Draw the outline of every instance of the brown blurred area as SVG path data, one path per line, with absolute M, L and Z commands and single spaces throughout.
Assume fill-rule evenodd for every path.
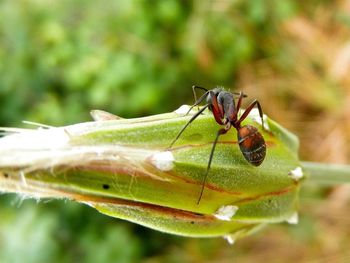
M 270 40 L 273 45 L 282 46 L 286 59 L 285 64 L 281 65 L 272 58 L 257 62 L 241 69 L 240 76 L 240 85 L 249 94 L 255 94 L 263 103 L 265 112 L 299 135 L 302 147 L 300 152 L 302 159 L 316 161 L 336 163 L 349 163 L 350 159 L 350 38 L 349 25 L 344 25 L 339 15 L 343 12 L 350 13 L 350 3 L 346 1 L 338 1 L 337 5 L 319 7 L 310 17 L 302 16 L 293 17 L 280 26 L 279 38 Z
M 300 140 L 300 155 L 302 160 L 343 164 L 350 164 L 350 31 L 349 24 L 344 25 L 342 18 L 339 14 L 350 13 L 350 1 L 338 1 L 330 6 L 318 7 L 311 16 L 297 16 L 290 19 L 280 25 L 279 38 L 271 39 L 272 45 L 280 45 L 286 53 L 287 63 L 282 65 L 272 59 L 262 60 L 241 69 L 239 76 L 241 85 L 247 94 L 255 94 L 262 102 L 265 112 L 298 135 Z M 315 186 L 307 186 L 303 189 L 300 204 L 300 225 L 289 227 L 277 226 L 271 227 L 259 235 L 240 241 L 238 246 L 248 253 L 243 253 L 238 257 L 240 262 L 274 262 L 350 262 L 350 185 L 345 185 L 336 187 L 323 189 L 320 194 L 324 199 L 317 199 L 314 195 L 303 194 Z M 231 262 L 220 260 L 216 262 Z

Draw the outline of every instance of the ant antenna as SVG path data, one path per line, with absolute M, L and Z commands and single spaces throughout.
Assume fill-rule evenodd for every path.
M 191 118 L 181 130 L 173 141 L 168 148 L 172 148 L 173 145 L 178 139 L 184 131 L 189 125 L 192 122 L 208 107 L 208 104 L 206 105 L 199 110 L 196 114 L 191 117 Z M 195 105 L 190 108 L 190 110 L 195 106 Z M 186 116 L 188 114 L 187 112 Z
M 195 114 L 194 114 L 184 127 L 181 130 L 173 141 L 168 148 L 172 148 L 173 145 L 178 139 L 184 131 L 189 125 L 189 124 L 197 118 L 209 105 L 210 104 L 207 104 L 202 108 Z M 192 105 L 188 111 L 184 116 L 188 115 L 189 113 L 193 108 L 194 107 L 200 104 L 207 96 L 209 92 L 210 91 L 207 91 Z

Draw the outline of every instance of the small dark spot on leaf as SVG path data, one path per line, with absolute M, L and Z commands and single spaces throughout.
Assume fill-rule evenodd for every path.
M 3 175 L 6 179 L 7 178 L 9 177 L 8 173 L 3 173 Z
M 192 224 L 194 224 L 194 221 L 189 222 Z
M 110 188 L 111 187 L 107 184 L 103 184 L 102 186 L 104 190 L 105 189 L 106 190 Z
M 204 215 L 200 213 L 197 213 L 193 212 L 194 215 L 198 216 L 203 217 Z

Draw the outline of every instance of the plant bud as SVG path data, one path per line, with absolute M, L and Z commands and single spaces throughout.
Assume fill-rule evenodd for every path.
M 251 125 L 258 129 L 266 142 L 266 157 L 260 166 L 255 166 L 246 161 L 237 142 L 237 133 L 234 128 L 219 138 L 201 199 L 197 205 L 203 178 L 206 172 L 211 148 L 217 132 L 221 128 L 215 121 L 211 113 L 207 112 L 196 119 L 184 132 L 177 142 L 169 149 L 170 144 L 192 115 L 185 116 L 176 112 L 135 119 L 110 119 L 56 128 L 40 128 L 36 130 L 19 130 L 0 139 L 0 191 L 5 192 L 15 192 L 26 196 L 40 198 L 68 198 L 92 206 L 102 213 L 133 222 L 164 232 L 185 236 L 202 237 L 225 236 L 231 243 L 237 238 L 252 232 L 266 224 L 287 221 L 295 223 L 297 218 L 298 194 L 303 173 L 298 157 L 298 141 L 295 136 L 264 115 L 265 130 L 257 120 L 258 114 L 253 111 L 241 125 Z

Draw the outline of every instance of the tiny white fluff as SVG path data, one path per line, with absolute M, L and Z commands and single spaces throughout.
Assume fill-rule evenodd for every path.
M 189 111 L 190 107 L 189 105 L 183 105 L 181 106 L 176 110 L 174 112 L 180 115 L 184 115 L 185 114 Z
M 235 238 L 234 240 L 233 235 L 224 235 L 223 238 L 231 245 L 233 245 L 235 242 Z
M 289 172 L 289 176 L 296 181 L 300 180 L 304 175 L 301 167 L 297 167 Z
M 228 206 L 222 206 L 218 209 L 214 215 L 217 218 L 221 220 L 228 221 L 230 221 L 233 216 L 234 216 L 238 209 L 238 207 L 236 206 L 230 205 L 226 205 Z
M 291 215 L 291 217 L 286 220 L 289 224 L 298 224 L 299 219 L 298 214 L 299 213 L 295 212 Z
M 152 155 L 151 159 L 151 163 L 158 169 L 162 171 L 167 171 L 171 170 L 174 166 L 174 160 L 175 160 L 173 155 L 172 152 L 168 151 L 164 151 L 162 152 L 158 152 Z

